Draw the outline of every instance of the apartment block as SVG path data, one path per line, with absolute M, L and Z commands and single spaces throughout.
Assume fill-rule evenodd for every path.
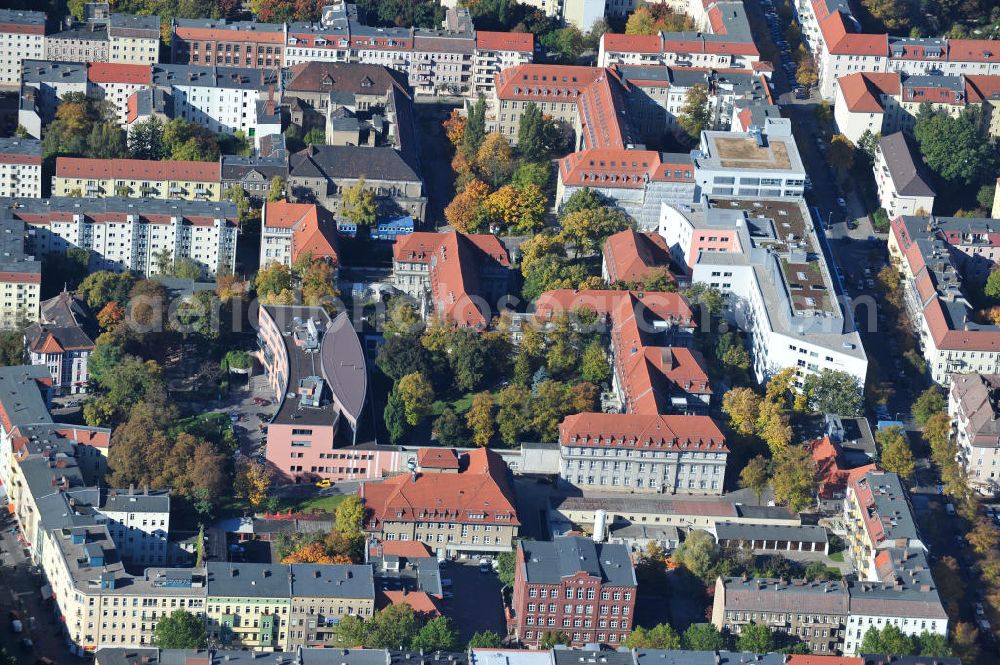
M 29 138 L 0 138 L 0 197 L 13 197 L 40 198 L 42 191 L 42 167 L 41 144 L 40 140 Z
M 14 330 L 37 320 L 39 315 L 41 280 L 41 263 L 26 251 L 27 226 L 7 209 L 2 209 L 0 213 L 0 330 Z
M 81 298 L 65 290 L 58 295 L 41 303 L 39 320 L 25 330 L 25 342 L 31 364 L 47 367 L 51 375 L 52 385 L 57 394 L 87 393 L 89 383 L 88 360 L 95 347 L 95 343 L 91 336 L 96 330 L 89 310 Z
M 159 16 L 146 16 L 112 13 L 100 15 L 88 16 L 86 21 L 81 23 L 68 22 L 60 31 L 49 33 L 45 38 L 45 59 L 52 61 L 117 63 L 130 64 L 151 64 L 159 61 L 160 21 Z
M 242 188 L 247 198 L 257 205 L 262 204 L 270 191 L 272 181 L 276 176 L 287 183 L 288 173 L 287 153 L 284 149 L 282 140 L 280 151 L 281 156 L 270 156 L 254 155 L 247 157 L 235 155 L 221 155 L 221 168 L 222 190 L 224 194 L 230 187 L 238 186 Z
M 417 468 L 411 473 L 392 476 L 379 483 L 363 483 L 358 493 L 367 508 L 365 531 L 380 541 L 419 541 L 440 555 L 497 553 L 511 550 L 519 531 L 520 523 L 515 506 L 510 471 L 499 455 L 488 449 L 476 449 L 460 455 L 451 449 L 445 449 L 440 456 L 419 451 Z
M 171 47 L 171 62 L 185 65 L 247 68 L 277 70 L 284 66 L 285 28 L 284 24 L 272 24 L 247 21 L 229 21 L 225 19 L 173 19 L 172 24 Z
M 355 466 L 342 461 L 347 455 L 337 449 L 353 444 L 366 395 L 367 381 L 364 355 L 358 335 L 344 311 L 332 320 L 322 307 L 277 306 L 267 305 L 260 308 L 257 341 L 263 366 L 278 409 L 268 424 L 266 457 L 282 477 L 297 480 L 325 478 L 339 480 L 350 478 Z
M 90 198 L 114 197 L 200 201 L 222 201 L 220 163 L 213 162 L 173 161 L 169 160 L 101 159 L 57 157 L 52 186 L 52 195 L 58 197 L 83 196 Z
M 706 131 L 702 133 L 699 150 L 693 155 L 697 187 L 707 196 L 742 196 L 768 198 L 799 198 L 803 197 L 806 172 L 792 134 L 791 122 L 786 119 L 776 119 L 768 122 L 766 126 L 747 132 Z
M 91 249 L 91 270 L 133 271 L 145 275 L 157 274 L 160 256 L 173 261 L 187 257 L 200 264 L 206 274 L 213 275 L 235 264 L 236 239 L 239 229 L 236 207 L 228 202 L 111 198 L 55 197 L 48 199 L 8 199 L 13 217 L 27 224 L 27 248 L 38 257 L 53 252 L 64 253 L 71 248 Z
M 20 95 L 18 117 L 18 124 L 25 127 L 31 137 L 41 138 L 41 127 L 54 119 L 59 102 L 66 94 L 73 93 L 88 94 L 87 64 L 83 63 L 56 62 L 23 58 L 20 63 Z
M 985 496 L 994 496 L 1000 484 L 1000 427 L 998 398 L 1000 394 L 1000 374 L 962 373 L 953 375 L 949 392 L 948 412 L 952 419 L 956 442 L 959 449 L 959 460 L 967 471 L 970 485 Z
M 608 237 L 604 244 L 602 254 L 602 279 L 609 284 L 624 283 L 638 285 L 653 277 L 665 275 L 669 281 L 677 282 L 670 270 L 671 257 L 669 248 L 664 238 L 656 233 L 639 233 L 631 228 Z
M 295 650 L 300 647 L 330 646 L 332 627 L 344 616 L 353 615 L 368 618 L 373 614 L 375 593 L 371 565 L 266 564 L 209 562 L 207 568 L 206 621 L 210 640 L 230 648 L 240 648 L 266 652 Z
M 112 489 L 102 493 L 99 511 L 106 519 L 109 532 L 121 559 L 126 565 L 138 566 L 163 565 L 169 563 L 168 542 L 170 519 L 170 490 L 120 490 Z
M 1000 51 L 993 40 L 895 36 L 882 33 L 864 33 L 847 0 L 803 0 L 796 5 L 804 39 L 817 60 L 821 95 L 828 100 L 834 100 L 842 77 L 859 72 L 900 72 L 910 75 L 1000 75 Z
M 725 196 L 710 198 L 698 209 L 689 210 L 663 205 L 659 232 L 666 240 L 677 264 L 689 266 L 692 281 L 718 288 L 733 304 L 727 315 L 737 327 L 748 333 L 753 372 L 761 382 L 784 367 L 796 368 L 796 385 L 801 386 L 806 375 L 828 369 L 847 372 L 863 386 L 867 370 L 867 358 L 851 314 L 840 301 L 836 284 L 825 259 L 811 214 L 803 199 L 789 198 L 773 199 L 766 192 L 755 197 Z M 757 192 L 762 185 L 747 184 Z M 734 188 L 721 182 L 713 186 Z
M 472 91 L 475 95 L 489 95 L 493 90 L 495 79 L 503 70 L 532 62 L 534 51 L 534 35 L 530 33 L 513 33 L 478 31 L 475 34 L 475 48 L 473 56 L 473 68 Z
M 489 326 L 494 316 L 499 315 L 499 302 L 508 294 L 511 282 L 511 262 L 506 248 L 495 235 L 467 234 L 453 231 L 445 234 L 419 232 L 397 237 L 393 247 L 393 282 L 396 287 L 418 301 L 425 316 L 439 316 L 458 325 L 482 330 Z
M 545 632 L 561 632 L 569 638 L 571 646 L 577 648 L 593 643 L 615 647 L 623 644 L 632 630 L 637 589 L 637 582 L 628 550 L 623 545 L 597 543 L 585 537 L 560 536 L 551 541 L 521 540 L 516 546 L 514 585 L 508 628 L 514 638 L 530 646 L 539 647 Z
M 901 216 L 892 220 L 888 243 L 890 256 L 901 273 L 907 313 L 917 329 L 920 345 L 933 380 L 944 386 L 949 385 L 952 374 L 974 372 L 992 374 L 1000 372 L 1000 351 L 996 348 L 1000 335 L 1000 326 L 976 322 L 974 309 L 967 299 L 963 289 L 966 284 L 983 284 L 992 270 L 1000 242 L 1000 220 L 970 218 Z
M 44 59 L 44 44 L 46 28 L 46 16 L 44 12 L 6 9 L 0 9 L 0 88 L 15 89 L 21 84 L 21 69 L 22 61 L 30 59 Z
M 879 200 L 882 207 L 891 219 L 900 215 L 924 215 L 932 213 L 935 193 L 929 182 L 929 178 L 923 169 L 922 158 L 914 159 L 914 149 L 903 132 L 896 133 L 881 137 L 876 145 L 874 165 L 873 167 Z
M 605 67 L 615 64 L 633 64 L 722 69 L 749 69 L 761 59 L 754 41 L 745 9 L 741 2 L 701 2 L 693 0 L 678 8 L 695 18 L 702 26 L 702 31 L 695 33 L 660 33 L 652 35 L 630 35 L 606 33 L 601 38 L 597 65 Z
M 848 550 L 858 576 L 862 580 L 877 581 L 883 578 L 879 569 L 888 551 L 892 549 L 920 549 L 926 552 L 926 548 L 920 537 L 907 492 L 896 474 L 873 470 L 862 476 L 852 479 L 848 484 L 844 505 L 844 521 L 847 528 L 847 540 Z
M 834 95 L 834 115 L 839 131 L 855 143 L 868 131 L 875 135 L 887 135 L 897 131 L 912 130 L 918 113 L 925 105 L 935 111 L 955 117 L 967 110 L 977 110 L 980 114 L 980 128 L 985 137 L 1000 137 L 1000 69 L 992 74 L 911 74 L 895 71 L 885 72 L 859 72 L 841 77 Z

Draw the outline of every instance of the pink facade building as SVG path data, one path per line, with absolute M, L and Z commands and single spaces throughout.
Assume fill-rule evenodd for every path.
M 376 449 L 354 446 L 359 418 L 365 401 L 367 378 L 363 349 L 346 313 L 341 313 L 332 321 L 322 308 L 294 306 L 262 306 L 260 310 L 258 340 L 261 361 L 279 409 L 268 426 L 266 459 L 282 477 L 298 482 L 303 479 L 326 478 L 337 480 L 368 477 L 372 467 L 391 464 L 390 455 L 380 455 Z

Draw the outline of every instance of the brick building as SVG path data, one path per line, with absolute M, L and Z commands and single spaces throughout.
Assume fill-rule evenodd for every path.
M 538 647 L 545 632 L 561 632 L 569 638 L 573 647 L 579 648 L 592 643 L 605 644 L 615 647 L 624 643 L 632 629 L 637 587 L 636 576 L 625 545 L 596 543 L 588 538 L 563 536 L 551 541 L 520 541 L 515 552 L 515 578 L 509 625 L 509 630 L 515 638 L 527 645 Z

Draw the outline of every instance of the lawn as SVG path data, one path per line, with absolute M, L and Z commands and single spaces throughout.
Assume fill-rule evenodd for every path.
M 339 504 L 345 500 L 349 495 L 343 494 L 335 494 L 337 495 L 319 496 L 304 498 L 282 498 L 280 508 L 282 512 L 290 510 L 301 513 L 311 513 L 315 511 L 333 514 Z
M 830 560 L 835 562 L 842 563 L 844 560 L 844 551 L 842 550 L 830 554 L 829 557 Z

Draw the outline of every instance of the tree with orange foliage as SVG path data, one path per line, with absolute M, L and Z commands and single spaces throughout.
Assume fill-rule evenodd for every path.
M 458 109 L 453 109 L 452 113 L 442 124 L 446 132 L 447 139 L 457 148 L 463 143 L 464 133 L 466 124 L 466 120 L 460 113 Z
M 522 188 L 517 188 L 511 185 L 505 185 L 488 197 L 485 202 L 485 209 L 491 221 L 519 235 L 531 235 L 539 232 L 545 225 L 544 215 L 547 209 L 547 198 L 537 185 L 529 184 Z
M 498 132 L 492 132 L 486 135 L 475 156 L 475 168 L 480 177 L 493 187 L 498 187 L 509 180 L 515 168 L 513 151 L 506 137 Z
M 284 564 L 301 563 L 328 564 L 348 564 L 352 563 L 350 557 L 341 554 L 333 555 L 328 554 L 322 542 L 315 542 L 303 546 L 285 557 L 280 562 Z
M 466 186 L 464 190 L 458 193 L 445 209 L 444 214 L 449 224 L 458 231 L 466 233 L 478 232 L 483 216 L 483 205 L 490 193 L 490 189 L 487 184 L 474 178 Z
M 97 321 L 101 329 L 106 331 L 115 329 L 124 321 L 125 313 L 121 305 L 113 300 L 105 305 L 103 309 L 97 314 Z

